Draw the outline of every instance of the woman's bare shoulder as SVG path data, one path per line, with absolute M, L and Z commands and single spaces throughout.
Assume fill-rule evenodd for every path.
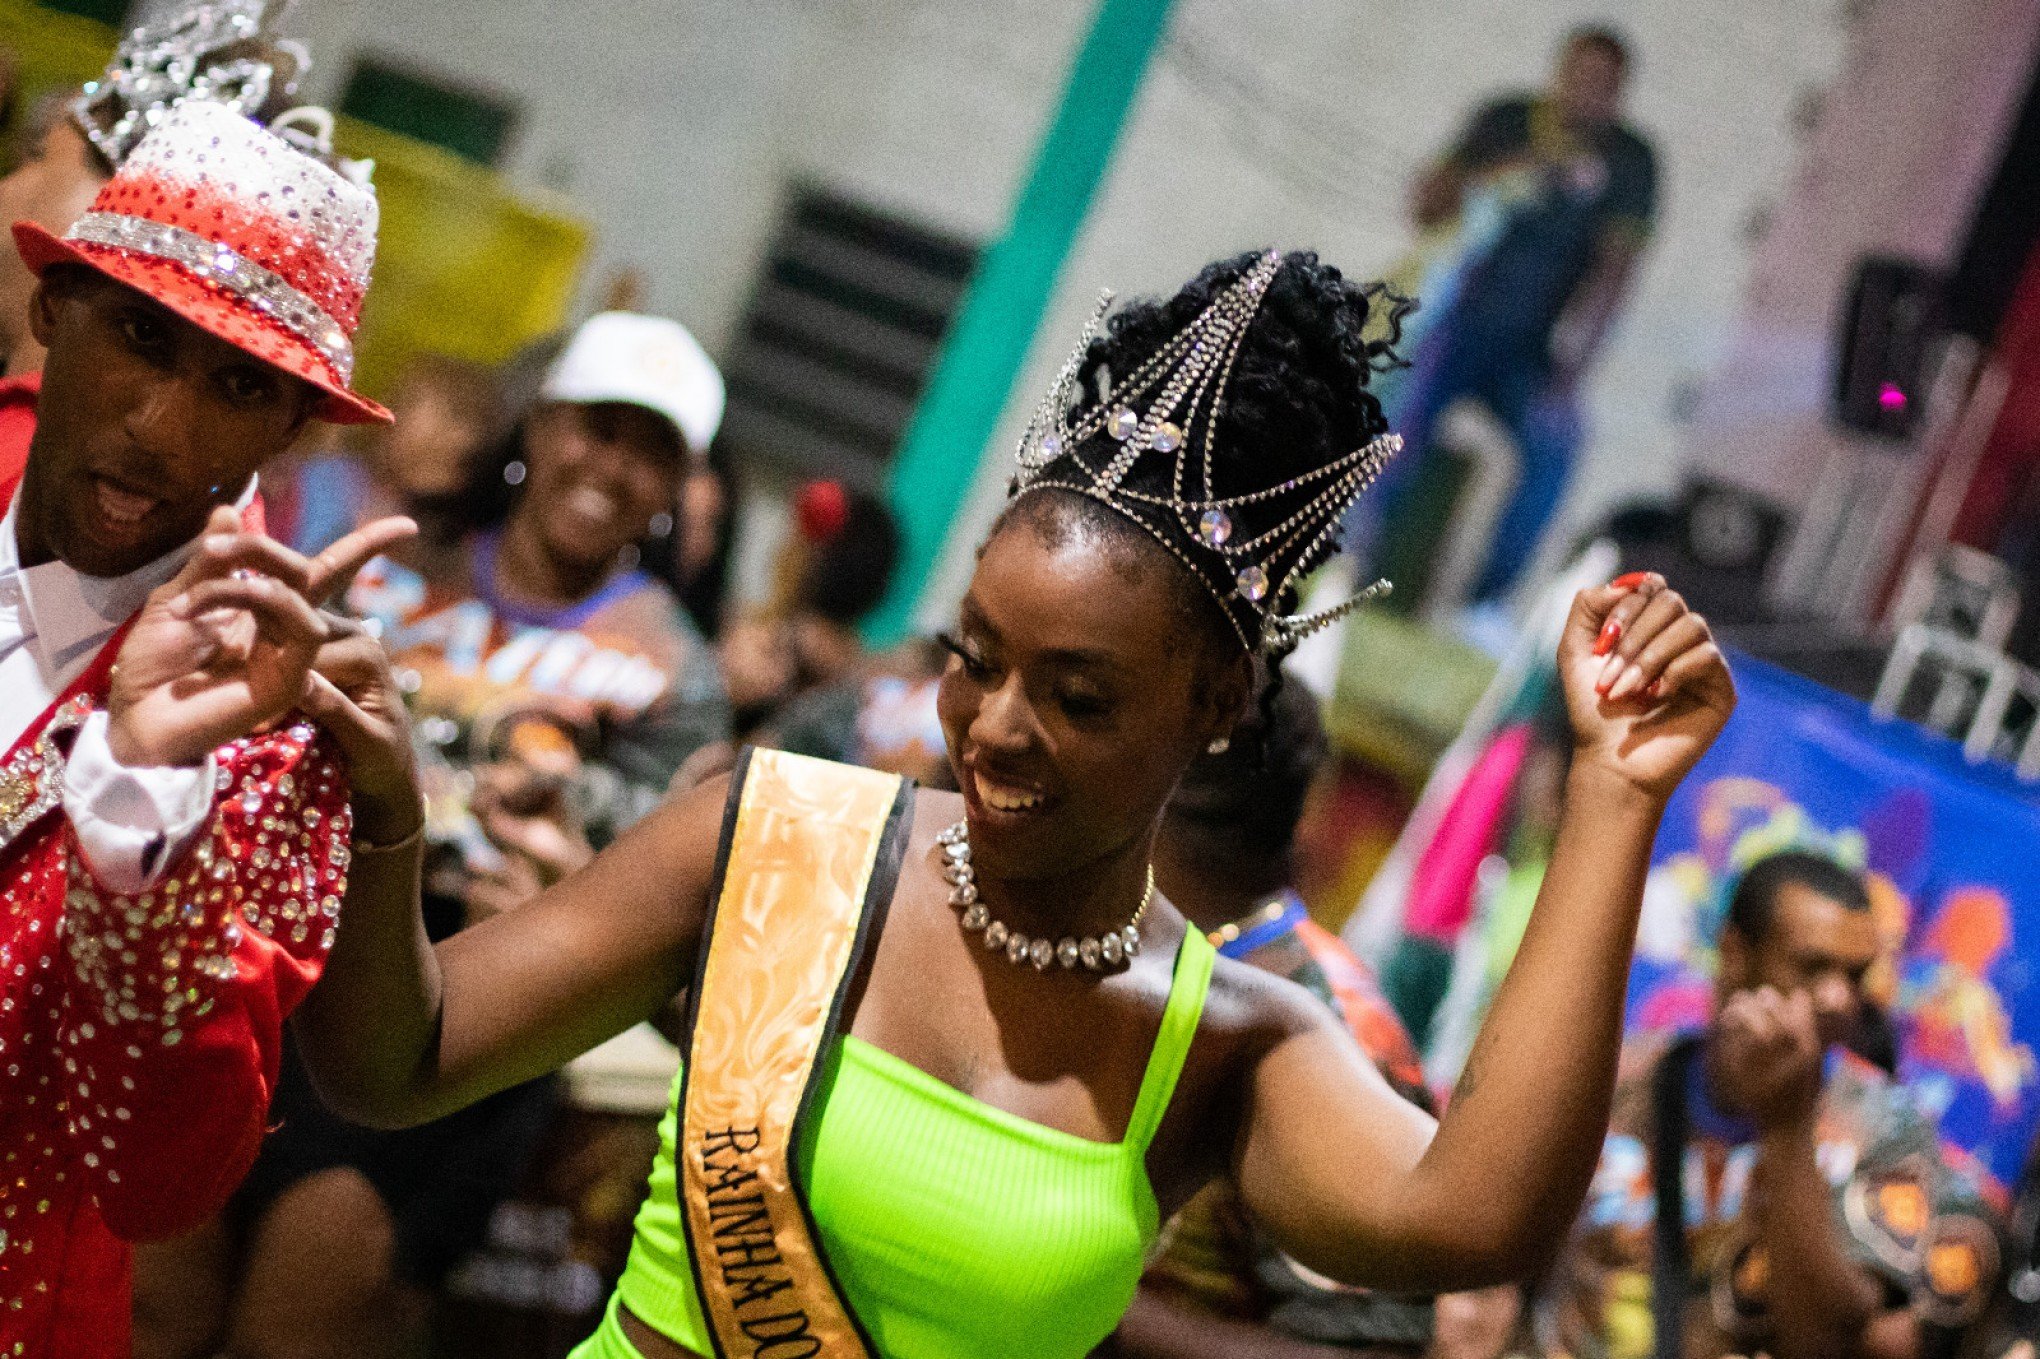
M 1220 956 L 1215 963 L 1204 1021 L 1214 1036 L 1226 1036 L 1239 1045 L 1241 1053 L 1264 1052 L 1290 1037 L 1322 1028 L 1336 1019 L 1327 1006 L 1298 983 L 1244 961 Z

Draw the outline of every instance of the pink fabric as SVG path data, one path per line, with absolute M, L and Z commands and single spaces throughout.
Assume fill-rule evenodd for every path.
M 1530 745 L 1531 733 L 1527 723 L 1504 728 L 1480 755 L 1441 817 L 1438 832 L 1424 849 L 1414 870 L 1405 916 L 1406 932 L 1451 947 L 1469 917 L 1479 865 L 1490 853 L 1510 804 L 1512 791 Z

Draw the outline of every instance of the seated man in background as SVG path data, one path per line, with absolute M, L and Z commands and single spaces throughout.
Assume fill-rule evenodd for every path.
M 1366 967 L 1337 937 L 1314 922 L 1293 887 L 1292 839 L 1329 748 L 1314 697 L 1299 684 L 1278 689 L 1267 720 L 1192 765 L 1169 806 L 1153 857 L 1158 887 L 1227 955 L 1296 981 L 1335 1010 L 1393 1086 L 1412 1102 L 1431 1109 L 1418 1053 Z M 1336 1354 L 1498 1356 L 1517 1311 L 1513 1288 L 1434 1300 L 1369 1293 L 1344 1287 L 1302 1268 L 1267 1241 L 1248 1219 L 1232 1186 L 1221 1181 L 1207 1188 L 1165 1226 L 1156 1256 L 1116 1336 L 1117 1352 L 1132 1359 L 1302 1359 Z
M 1559 1353 L 1619 1359 L 1655 1355 L 1699 1359 L 1762 1350 L 1777 1359 L 1950 1354 L 1984 1305 L 1998 1270 L 1997 1234 L 1975 1184 L 1946 1164 L 1933 1121 L 1879 1070 L 1842 1047 L 1859 1030 L 1864 1003 L 1861 981 L 1880 951 L 1867 893 L 1860 877 L 1819 856 L 1795 849 L 1751 865 L 1736 888 L 1720 940 L 1715 1019 L 1701 1034 L 1637 1039 L 1625 1053 L 1601 1166 L 1570 1248 L 1553 1273 L 1543 1338 Z

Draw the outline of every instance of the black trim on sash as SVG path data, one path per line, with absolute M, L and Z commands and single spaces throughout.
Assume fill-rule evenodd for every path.
M 1683 1170 L 1685 1149 L 1690 1136 L 1690 1113 L 1687 1096 L 1690 1075 L 1702 1041 L 1696 1035 L 1677 1039 L 1666 1051 L 1652 1077 L 1653 1130 L 1651 1156 L 1654 1201 L 1652 1283 L 1653 1352 L 1657 1359 L 1678 1359 L 1682 1355 L 1685 1318 L 1690 1282 L 1690 1262 L 1684 1222 Z
M 837 1041 L 847 997 L 856 983 L 870 943 L 882 927 L 896 889 L 912 830 L 913 782 L 901 778 L 867 881 L 857 927 L 846 964 L 832 1000 L 814 1062 L 790 1128 L 787 1165 L 788 1179 L 814 1245 L 816 1257 L 867 1352 L 875 1356 L 881 1354 L 853 1306 L 830 1259 L 802 1179 L 797 1153 L 833 1047 Z
M 730 777 L 709 898 L 699 940 L 685 1015 L 683 1059 L 690 1057 L 708 956 L 722 896 L 742 798 L 755 748 L 747 745 L 739 749 Z M 676 1197 L 684 1191 L 684 1166 L 676 1163 L 687 1153 L 684 1138 L 688 1085 L 694 1073 L 693 1061 L 683 1060 L 675 1103 Z M 683 1204 L 679 1212 L 680 1233 L 698 1299 L 704 1300 L 709 1296 Z M 715 1359 L 728 1359 L 712 1321 L 705 1328 Z

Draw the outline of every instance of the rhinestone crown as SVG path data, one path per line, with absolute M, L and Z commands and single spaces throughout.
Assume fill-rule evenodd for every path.
M 1272 249 L 1185 327 L 1099 400 L 1083 403 L 1078 375 L 1112 300 L 1104 293 L 1072 353 L 1034 413 L 1019 442 L 1013 497 L 1038 489 L 1062 489 L 1097 499 L 1139 525 L 1188 566 L 1219 604 L 1247 651 L 1278 654 L 1390 587 L 1381 580 L 1332 609 L 1305 615 L 1283 614 L 1303 578 L 1336 550 L 1336 534 L 1346 512 L 1401 447 L 1401 437 L 1389 433 L 1306 474 L 1273 484 L 1215 485 L 1213 446 L 1229 380 L 1244 338 L 1283 259 Z M 1144 456 L 1169 459 L 1168 494 L 1142 493 L 1125 484 Z
M 115 170 L 171 107 L 188 100 L 216 103 L 253 120 L 273 101 L 290 97 L 310 62 L 302 45 L 274 39 L 273 28 L 289 4 L 262 0 L 209 0 L 189 6 L 162 22 L 132 29 L 121 43 L 103 76 L 87 85 L 72 105 L 72 117 Z

